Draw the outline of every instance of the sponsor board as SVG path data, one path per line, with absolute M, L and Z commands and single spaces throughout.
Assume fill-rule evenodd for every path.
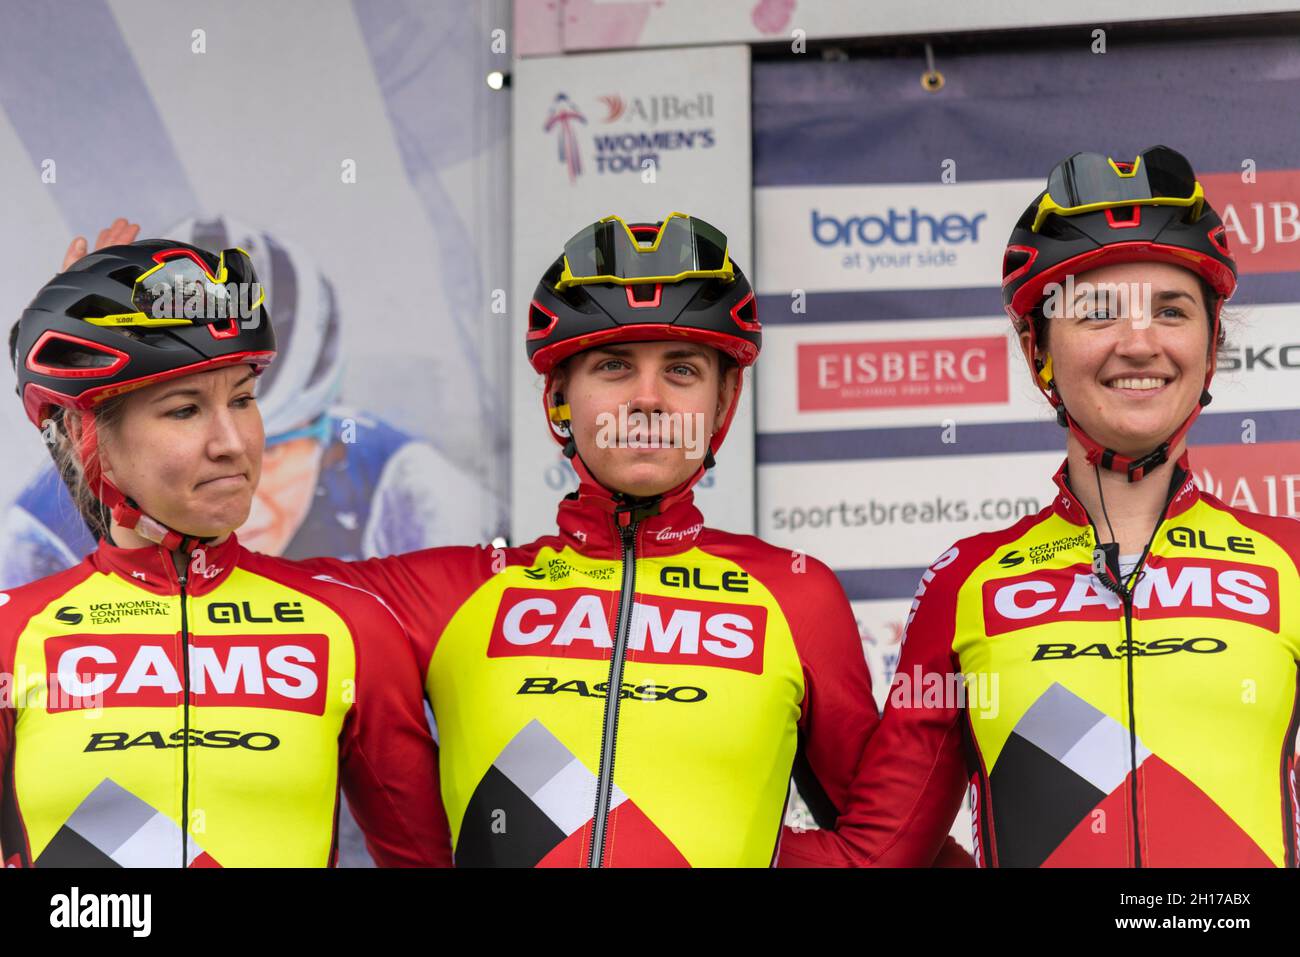
M 762 187 L 754 191 L 760 293 L 788 293 L 792 290 L 821 291 L 961 288 L 998 285 L 1006 239 L 1024 207 L 1027 196 L 1032 197 L 1042 184 L 1026 180 L 1002 180 L 985 182 L 831 186 Z
M 1194 480 L 1201 489 L 1219 498 L 1227 505 L 1258 513 L 1295 519 L 1300 517 L 1300 441 L 1279 443 L 1216 445 L 1197 446 L 1191 449 L 1189 460 Z
M 1035 387 L 1005 316 L 982 318 L 777 325 L 765 327 L 761 378 L 764 383 L 784 383 L 782 388 L 765 388 L 758 412 L 760 433 L 806 432 L 837 429 L 886 428 L 935 425 L 949 419 L 958 423 L 1050 419 L 1049 406 Z
M 1240 172 L 1208 173 L 1199 177 L 1208 200 L 1219 213 L 1224 223 L 1228 244 L 1237 261 L 1239 275 L 1300 271 L 1300 169 L 1255 170 L 1253 183 L 1244 181 Z
M 977 533 L 1004 528 L 1050 504 L 1056 491 L 1050 479 L 1065 456 L 1062 452 L 882 459 L 858 462 L 814 462 L 759 466 L 758 489 L 762 507 L 759 517 L 759 536 L 775 545 L 804 550 L 836 569 L 925 567 L 957 539 Z M 941 442 L 936 428 L 935 443 Z
M 800 412 L 838 409 L 1006 403 L 1008 392 L 1005 336 L 928 339 L 845 341 L 829 343 L 804 343 L 799 345 L 797 391 Z

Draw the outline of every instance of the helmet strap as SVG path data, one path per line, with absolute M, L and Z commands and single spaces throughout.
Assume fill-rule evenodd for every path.
M 78 453 L 87 484 L 96 498 L 109 508 L 113 521 L 123 528 L 133 531 L 142 537 L 171 551 L 188 551 L 196 545 L 209 543 L 213 537 L 197 537 L 175 530 L 144 512 L 134 500 L 120 491 L 102 472 L 99 465 L 97 430 L 93 410 L 81 410 L 81 439 Z

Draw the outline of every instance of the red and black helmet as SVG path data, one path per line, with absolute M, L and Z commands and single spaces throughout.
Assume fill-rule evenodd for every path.
M 275 356 L 275 339 L 257 280 L 247 254 L 233 248 L 217 256 L 189 244 L 157 239 L 110 247 L 89 254 L 49 281 L 22 313 L 11 343 L 18 391 L 29 419 L 40 428 L 52 406 L 90 410 L 103 400 L 159 381 L 231 364 L 248 363 L 260 372 Z
M 1036 353 L 1041 308 L 1049 285 L 1105 265 L 1152 260 L 1180 266 L 1199 275 L 1217 295 L 1209 304 L 1212 343 L 1217 341 L 1221 308 L 1236 289 L 1236 262 L 1228 247 L 1224 225 L 1207 200 L 1187 158 L 1166 146 L 1154 146 L 1142 151 L 1133 161 L 1119 161 L 1094 153 L 1076 153 L 1059 163 L 1050 174 L 1046 188 L 1027 208 L 1014 227 L 1004 253 L 1002 286 L 1004 307 L 1014 323 L 1026 323 Z M 1202 401 L 1173 436 L 1149 454 L 1132 459 L 1101 446 L 1085 434 L 1066 410 L 1053 384 L 1050 360 L 1034 379 L 1058 411 L 1058 418 L 1084 443 L 1092 463 L 1126 473 L 1133 482 L 1164 461 L 1210 398 L 1208 388 L 1213 368 L 1207 373 Z
M 754 363 L 762 344 L 751 285 L 731 258 L 726 235 L 701 219 L 673 212 L 662 223 L 628 223 L 612 215 L 576 233 L 540 281 L 530 305 L 527 347 L 532 367 L 544 375 L 569 356 L 601 344 L 679 338 L 716 347 L 744 367 Z
M 731 258 L 727 236 L 703 220 L 675 211 L 658 223 L 628 223 L 613 214 L 584 228 L 568 240 L 562 253 L 541 278 L 530 305 L 526 348 L 533 368 L 546 377 L 544 402 L 554 437 L 571 455 L 573 450 L 567 431 L 567 405 L 551 389 L 552 373 L 558 364 L 575 354 L 609 343 L 680 339 L 714 347 L 734 359 L 742 369 L 754 363 L 760 351 L 762 335 L 751 284 Z M 709 448 L 716 452 L 727 432 L 739 402 L 740 381 L 731 405 Z
M 1049 178 L 1048 186 L 1025 211 L 1014 228 L 1004 255 L 1002 284 L 1004 305 L 1014 320 L 1026 317 L 1043 299 L 1046 284 L 1108 264 L 1137 261 L 1161 261 L 1191 269 L 1205 279 L 1221 298 L 1231 297 L 1236 285 L 1236 262 L 1227 245 L 1223 223 L 1207 202 L 1188 160 L 1169 147 L 1155 146 L 1142 151 L 1133 162 L 1121 162 L 1093 153 L 1077 153 L 1058 164 Z

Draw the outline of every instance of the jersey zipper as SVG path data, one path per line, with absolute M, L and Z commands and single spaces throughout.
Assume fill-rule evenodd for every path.
M 1142 868 L 1137 771 L 1138 767 L 1136 748 L 1137 740 L 1135 706 L 1135 679 L 1133 667 L 1132 595 L 1127 589 L 1121 597 L 1124 606 L 1125 624 L 1127 687 L 1129 718 L 1131 783 L 1130 784 L 1131 812 L 1133 821 L 1134 867 Z M 1140 559 L 1137 571 L 1141 570 L 1142 563 Z
M 604 709 L 600 758 L 590 854 L 588 863 L 591 868 L 603 867 L 607 819 L 612 798 L 614 757 L 622 680 L 635 590 L 635 539 L 638 522 L 634 518 L 628 525 L 619 527 L 622 546 L 623 575 L 618 608 L 616 633 L 611 657 Z
M 190 714 L 190 676 L 188 650 L 189 641 L 186 602 L 186 591 L 188 580 L 189 563 L 187 559 L 177 571 L 179 588 L 181 620 L 181 648 L 183 687 L 182 792 L 182 853 L 180 867 L 185 868 L 188 857 L 188 798 L 189 770 L 188 766 Z
M 1129 788 L 1133 835 L 1134 868 L 1143 868 L 1141 846 L 1141 825 L 1139 814 L 1137 744 L 1138 739 L 1136 728 L 1133 628 L 1133 598 L 1132 589 L 1140 579 L 1155 540 L 1166 519 L 1162 513 L 1132 572 L 1121 582 L 1119 589 L 1109 588 L 1120 597 L 1124 612 L 1126 679 L 1126 689 L 1129 718 L 1130 780 Z M 1089 522 L 1092 529 L 1094 543 L 1100 543 L 1100 537 L 1095 524 L 1089 515 Z M 1116 567 L 1112 572 L 1120 572 Z

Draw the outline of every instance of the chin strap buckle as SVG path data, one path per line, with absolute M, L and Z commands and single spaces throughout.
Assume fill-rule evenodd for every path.
M 1144 477 L 1147 472 L 1162 465 L 1168 460 L 1169 444 L 1165 442 L 1155 449 L 1143 456 L 1130 462 L 1127 468 L 1127 474 L 1129 482 L 1135 482 Z
M 624 528 L 633 523 L 638 523 L 660 513 L 663 496 L 659 495 L 646 499 L 640 499 L 632 498 L 621 493 L 616 493 L 613 498 L 617 504 L 615 511 L 616 521 L 620 528 Z

